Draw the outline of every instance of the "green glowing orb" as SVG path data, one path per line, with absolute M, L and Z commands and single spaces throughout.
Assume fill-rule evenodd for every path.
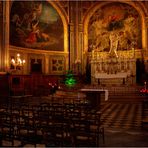
M 70 78 L 66 80 L 65 83 L 66 85 L 71 86 L 75 85 L 76 84 L 76 80 L 72 78 Z
M 68 71 L 67 75 L 66 73 L 65 85 L 69 86 L 70 87 L 74 86 L 76 83 L 76 81 L 73 75 L 72 71 Z

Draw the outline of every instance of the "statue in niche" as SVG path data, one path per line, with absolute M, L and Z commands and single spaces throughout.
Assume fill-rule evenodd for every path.
M 119 41 L 118 34 L 115 32 L 111 32 L 109 36 L 110 42 L 110 49 L 109 53 L 111 57 L 114 57 L 114 55 L 117 59 L 118 57 L 117 51 L 118 47 L 118 43 Z

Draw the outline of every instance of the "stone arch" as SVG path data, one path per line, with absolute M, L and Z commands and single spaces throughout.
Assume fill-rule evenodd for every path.
M 69 28 L 68 23 L 68 17 L 66 13 L 63 8 L 62 8 L 60 4 L 53 2 L 55 1 L 50 1 L 48 0 L 49 3 L 56 9 L 60 16 L 62 20 L 64 28 L 64 52 L 68 52 L 68 26 Z
M 125 3 L 133 7 L 139 14 L 141 18 L 142 36 L 143 36 L 142 41 L 142 49 L 146 49 L 147 47 L 147 36 L 146 32 L 147 32 L 145 21 L 145 16 L 146 18 L 147 13 L 146 9 L 143 8 L 145 8 L 142 4 L 141 2 L 126 2 L 120 1 L 117 3 Z M 112 3 L 115 3 L 113 2 L 100 2 L 97 6 L 96 4 L 91 7 L 87 12 L 83 19 L 84 31 L 84 48 L 83 52 L 86 53 L 88 52 L 88 27 L 89 21 L 91 17 L 95 12 L 96 11 L 103 6 L 108 5 Z

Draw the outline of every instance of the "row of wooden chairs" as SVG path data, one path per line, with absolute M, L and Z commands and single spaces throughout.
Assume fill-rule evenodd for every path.
M 39 143 L 43 143 L 47 146 L 99 146 L 99 140 L 101 135 L 104 143 L 104 129 L 101 122 L 101 112 L 92 109 L 85 105 L 87 104 L 68 104 L 62 105 L 57 103 L 51 104 L 46 103 L 39 106 L 34 106 L 24 105 L 17 107 L 14 105 L 9 106 L 5 105 L 1 106 L 0 111 L 0 115 L 1 145 L 3 147 L 2 140 L 7 140 L 11 141 L 11 146 L 15 146 L 14 140 L 19 140 L 21 146 L 30 143 L 35 145 Z
M 142 101 L 142 123 L 141 121 L 142 128 L 144 128 L 148 127 L 148 100 L 146 99 Z

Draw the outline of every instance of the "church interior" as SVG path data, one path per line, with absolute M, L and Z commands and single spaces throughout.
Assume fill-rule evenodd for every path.
M 78 0 L 56 0 L 30 1 L 12 0 L 4 1 L 0 0 L 0 5 L 0 147 L 6 147 L 69 147 L 147 147 L 148 125 L 148 1 L 144 0 L 139 1 L 125 0 Z

